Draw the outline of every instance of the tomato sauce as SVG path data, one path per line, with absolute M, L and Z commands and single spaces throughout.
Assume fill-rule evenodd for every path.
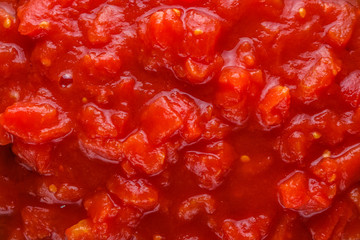
M 12 240 L 37 239 L 99 240 L 167 240 L 301 240 L 360 239 L 360 3 L 356 0 L 128 0 L 0 0 L 0 239 Z

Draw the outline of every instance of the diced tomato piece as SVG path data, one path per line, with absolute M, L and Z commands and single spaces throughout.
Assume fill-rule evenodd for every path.
M 90 219 L 84 219 L 79 222 L 66 230 L 65 234 L 68 240 L 104 240 L 113 239 L 130 240 L 133 235 L 131 229 L 123 226 L 117 225 L 112 228 L 110 224 L 104 223 L 92 223 Z
M 247 96 L 247 92 L 249 88 L 250 82 L 250 75 L 245 69 L 237 67 L 230 67 L 223 69 L 219 78 L 218 83 L 219 88 L 215 96 L 215 103 L 221 107 L 223 117 L 230 121 L 240 125 L 247 119 L 248 115 L 248 110 L 246 104 Z
M 330 43 L 336 46 L 343 47 L 347 44 L 350 39 L 355 26 L 356 19 L 356 15 L 354 7 L 349 3 L 345 1 L 339 1 L 333 3 L 327 4 L 329 3 L 324 3 L 323 7 L 324 11 L 329 15 L 332 15 L 328 13 L 330 12 L 336 16 L 336 20 L 327 26 L 329 26 L 327 33 L 327 37 Z
M 176 91 L 173 91 L 169 96 L 169 100 L 173 109 L 178 113 L 182 120 L 183 124 L 182 128 L 180 130 L 180 134 L 188 143 L 192 142 L 196 140 L 200 137 L 202 133 L 202 129 L 200 126 L 200 115 L 199 108 L 193 99 L 192 99 L 187 96 Z
M 22 70 L 24 68 L 27 61 L 24 51 L 21 47 L 17 45 L 12 43 L 12 44 L 0 42 L 0 69 L 1 73 L 0 80 L 2 79 L 6 79 L 11 76 L 18 71 Z
M 313 143 L 318 142 L 327 145 L 336 145 L 343 141 L 345 132 L 354 126 L 352 125 L 344 125 L 344 119 L 340 119 L 339 114 L 330 110 L 325 110 L 314 115 L 298 114 L 291 120 L 289 125 L 278 139 L 277 149 L 278 149 L 284 162 L 294 162 L 303 163 L 309 149 Z
M 207 194 L 204 194 L 200 195 L 192 196 L 181 203 L 178 212 L 178 216 L 180 219 L 188 221 L 193 219 L 194 217 L 202 212 L 209 214 L 213 214 L 215 212 L 216 208 L 215 204 L 215 200 L 211 195 Z
M 117 136 L 120 137 L 124 136 L 128 131 L 129 114 L 126 112 L 121 111 L 117 111 L 111 115 L 111 120 L 117 131 Z
M 230 169 L 235 157 L 235 154 L 232 147 L 227 143 L 223 141 L 220 141 L 215 143 L 207 145 L 203 151 L 187 151 L 184 156 L 186 163 L 186 167 L 192 172 L 196 175 L 200 183 L 199 184 L 200 187 L 208 189 L 213 189 L 217 187 L 221 184 L 223 179 Z
M 357 71 L 352 72 L 346 77 L 342 80 L 340 84 L 341 90 L 342 95 L 345 101 L 353 107 L 358 107 L 360 102 L 360 84 L 359 86 L 360 78 L 360 70 L 355 70 Z
M 90 219 L 86 219 L 79 221 L 79 222 L 66 230 L 65 234 L 68 240 L 94 240 L 97 238 L 96 237 L 92 230 L 93 226 L 93 224 Z
M 254 67 L 256 64 L 254 42 L 249 38 L 245 38 L 247 37 L 239 39 L 239 45 L 236 51 L 237 55 L 237 62 L 241 63 L 240 64 L 250 68 Z
M 218 81 L 221 88 L 233 90 L 240 94 L 244 94 L 248 91 L 250 83 L 250 76 L 247 70 L 244 69 L 239 67 L 228 67 L 224 69 L 223 69 L 220 76 Z
M 79 137 L 79 141 L 84 150 L 87 154 L 89 157 L 94 158 L 99 156 L 108 159 L 118 161 L 122 160 L 124 156 L 123 147 L 122 149 L 122 144 L 119 140 L 115 139 L 97 138 L 89 138 L 86 136 L 80 134 Z
M 265 215 L 258 215 L 260 216 L 246 218 L 238 221 L 230 219 L 227 219 L 223 222 L 222 229 L 224 239 L 229 240 L 261 240 L 267 233 L 268 229 L 270 225 L 270 218 Z
M 290 98 L 291 100 L 290 92 L 288 88 L 283 86 L 277 86 L 270 89 L 265 96 L 260 102 L 258 106 L 258 110 L 261 118 L 261 123 L 267 127 L 271 127 L 276 126 L 282 123 L 288 114 L 290 106 Z
M 354 210 L 349 202 L 344 201 L 340 201 L 327 211 L 321 214 L 314 217 L 310 220 L 310 228 L 312 235 L 312 239 L 316 240 L 341 239 L 342 234 L 347 224 L 354 214 Z
M 111 34 L 121 33 L 122 29 L 121 28 L 124 23 L 124 18 L 123 9 L 120 8 L 113 5 L 107 5 L 102 8 L 97 14 L 95 19 L 87 33 L 88 40 L 93 44 L 102 44 L 107 43 L 111 41 Z
M 278 147 L 281 155 L 282 160 L 286 162 L 295 162 L 302 163 L 307 153 L 308 149 L 312 142 L 310 138 L 302 132 L 298 131 L 294 131 L 294 132 L 285 135 L 280 138 Z
M 94 106 L 90 105 L 88 105 L 83 108 L 81 113 L 80 114 L 80 119 L 82 123 L 82 125 L 87 135 L 92 138 L 99 137 L 108 138 L 112 138 L 117 136 L 118 134 L 116 129 L 114 125 L 109 118 L 110 118 L 109 114 L 106 112 L 99 109 Z
M 61 201 L 74 202 L 78 201 L 78 200 L 82 199 L 82 198 L 84 194 L 84 189 L 81 188 L 76 186 L 65 183 L 63 184 L 61 184 L 57 189 L 56 193 L 54 194 L 57 199 Z
M 38 43 L 37 43 L 33 51 L 32 52 L 31 58 L 32 62 L 38 62 L 39 66 L 40 66 L 45 69 L 49 68 L 50 66 L 54 65 L 54 62 L 56 62 L 58 56 L 63 50 L 64 52 L 64 47 L 56 45 L 53 41 L 43 41 Z M 55 77 L 58 78 L 58 76 Z
M 92 76 L 96 77 L 95 83 L 103 83 L 109 81 L 109 77 L 114 75 L 120 71 L 122 65 L 122 61 L 118 55 L 115 51 L 105 51 L 103 52 L 91 52 L 83 57 L 81 62 L 85 72 Z
M 137 226 L 143 215 L 142 211 L 135 207 L 123 205 L 121 206 L 119 206 L 119 210 L 115 220 L 121 224 L 125 224 L 128 226 L 133 227 Z
M 14 192 L 15 186 L 15 184 L 14 184 L 6 178 L 0 176 L 0 193 L 1 191 L 0 200 L 0 215 L 8 215 L 12 214 L 15 209 L 17 201 L 16 198 L 17 195 L 15 190 Z
M 119 210 L 111 198 L 108 194 L 104 192 L 100 192 L 89 198 L 84 201 L 84 208 L 87 210 L 88 214 L 91 218 L 94 223 L 100 222 L 100 223 L 105 221 L 106 219 L 115 217 L 117 214 Z
M 138 179 L 130 180 L 124 178 L 118 175 L 115 175 L 108 181 L 107 186 L 108 190 L 116 195 L 126 204 L 146 210 L 150 210 L 156 207 L 158 203 L 158 191 L 150 184 L 146 180 L 142 179 Z
M 47 103 L 18 102 L 7 108 L 5 112 L 1 116 L 1 125 L 9 132 L 27 142 L 34 143 L 43 143 L 64 136 L 71 131 L 70 120 L 67 116 L 55 107 Z
M 344 126 L 340 125 L 340 121 L 339 114 L 336 113 L 330 110 L 325 110 L 311 117 L 310 129 L 311 127 L 313 128 L 320 132 L 323 137 L 321 137 L 321 141 L 325 143 L 330 145 L 334 145 L 339 143 L 343 140 L 345 131 L 346 129 Z
M 175 9 L 169 9 L 161 10 L 156 12 L 151 15 L 148 23 L 147 24 L 147 28 L 146 37 L 148 38 L 151 45 L 158 47 L 163 50 L 172 49 L 176 49 L 179 42 L 183 37 L 184 31 L 183 23 L 181 17 L 181 10 L 173 8 Z
M 185 40 L 183 46 L 185 53 L 194 59 L 199 60 L 203 60 L 212 56 L 215 54 L 215 50 L 216 44 L 220 34 L 221 29 L 221 25 L 220 20 L 216 18 L 201 11 L 195 10 L 190 10 L 186 15 L 184 21 L 185 21 L 186 31 Z
M 184 74 L 186 78 L 190 83 L 197 84 L 202 84 L 206 83 L 214 77 L 214 75 L 218 73 L 221 69 L 224 63 L 224 61 L 222 57 L 218 55 L 215 55 L 214 60 L 207 63 L 202 63 L 190 57 L 186 59 L 185 63 L 184 72 L 183 74 L 179 74 L 181 72 L 177 71 L 178 75 L 180 75 L 180 76 Z
M 326 182 L 331 183 L 336 183 L 341 191 L 345 190 L 347 187 L 356 182 L 360 179 L 360 145 L 356 144 L 348 148 L 341 153 L 333 157 L 324 156 L 314 162 L 311 167 L 312 172 L 321 179 Z
M 204 135 L 203 133 L 204 138 L 205 138 L 209 140 L 216 139 L 222 139 L 230 133 L 231 129 L 231 127 L 227 124 L 215 117 L 206 123 L 205 128 Z
M 77 28 L 77 23 L 72 18 L 71 10 L 68 8 L 71 2 L 66 0 L 64 1 L 59 1 L 39 0 L 31 0 L 24 3 L 17 9 L 17 13 L 20 23 L 18 29 L 20 34 L 29 36 L 34 38 L 38 38 L 43 37 L 47 35 L 51 32 L 56 32 L 56 34 L 64 33 L 68 36 L 75 32 Z
M 20 22 L 19 28 L 19 32 L 24 35 L 35 36 L 39 36 L 44 35 L 48 31 L 50 27 L 50 23 L 49 21 L 51 17 L 50 16 L 51 1 L 44 1 L 32 0 L 18 8 L 18 15 Z
M 39 183 L 36 189 L 36 194 L 40 199 L 40 201 L 49 204 L 53 204 L 61 202 L 62 203 L 66 202 L 71 204 L 76 202 L 80 200 L 84 196 L 85 192 L 83 188 L 68 184 L 69 183 L 61 183 L 57 182 L 54 178 L 50 177 L 45 179 L 40 179 Z
M 335 77 L 341 69 L 339 61 L 335 57 L 332 51 L 326 47 L 322 47 L 314 53 L 315 56 L 318 55 L 318 57 L 312 59 L 311 67 L 303 77 L 301 78 L 296 90 L 296 94 L 299 99 L 305 103 L 309 103 L 317 99 L 320 94 L 325 90 L 332 84 Z
M 56 217 L 55 213 L 50 210 L 46 208 L 38 207 L 28 206 L 22 209 L 21 214 L 24 226 L 24 233 L 26 237 L 33 240 L 40 239 L 51 238 L 52 234 L 55 230 L 53 224 Z
M 141 119 L 142 125 L 142 129 L 146 132 L 149 139 L 152 143 L 158 144 L 163 142 L 176 132 L 182 125 L 182 120 L 178 114 L 178 113 L 173 110 L 171 104 L 165 96 L 164 96 L 157 99 L 146 108 L 142 114 Z
M 308 203 L 311 197 L 307 194 L 308 190 L 308 179 L 303 172 L 296 172 L 288 178 L 283 182 L 281 183 L 279 187 L 281 199 L 281 203 L 287 208 L 292 208 L 296 209 L 300 208 Z
M 50 172 L 51 170 L 50 163 L 51 165 L 51 156 L 52 146 L 48 144 L 38 145 L 34 145 L 25 143 L 21 141 L 18 140 L 13 143 L 12 149 L 15 155 L 19 157 L 20 162 L 24 163 L 27 166 L 41 174 L 46 174 Z
M 279 183 L 279 193 L 280 201 L 283 207 L 293 209 L 298 211 L 305 216 L 314 214 L 323 210 L 329 207 L 335 195 L 336 191 L 336 185 L 327 185 L 323 182 L 320 182 L 314 179 L 310 178 L 303 172 L 295 171 L 289 175 L 283 180 Z
M 135 166 L 139 168 L 143 171 L 148 174 L 154 174 L 158 173 L 163 170 L 165 162 L 166 156 L 166 149 L 162 146 L 154 148 L 148 141 L 147 136 L 143 131 L 139 131 L 129 137 L 123 144 L 123 151 L 127 159 Z

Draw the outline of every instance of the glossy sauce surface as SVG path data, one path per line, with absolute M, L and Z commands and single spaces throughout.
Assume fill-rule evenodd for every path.
M 146 1 L 90 0 L 32 0 L 0 1 L 0 239 L 58 239 L 81 240 L 109 239 L 198 240 L 220 239 L 233 240 L 360 239 L 360 4 L 355 0 L 150 0 Z

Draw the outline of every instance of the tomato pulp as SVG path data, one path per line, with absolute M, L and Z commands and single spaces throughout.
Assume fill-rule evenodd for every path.
M 0 0 L 0 239 L 137 240 L 201 240 L 220 239 L 233 240 L 360 239 L 360 3 L 356 0 L 151 0 L 143 1 L 91 0 Z

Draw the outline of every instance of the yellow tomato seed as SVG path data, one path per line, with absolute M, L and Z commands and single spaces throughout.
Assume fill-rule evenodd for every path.
M 322 135 L 320 135 L 322 134 L 316 131 L 311 133 L 313 134 L 312 135 L 314 139 L 318 139 L 321 138 Z
M 195 36 L 203 34 L 203 30 L 199 29 L 195 29 L 194 31 L 194 35 L 197 35 Z
M 247 155 L 242 155 L 240 158 L 241 161 L 245 163 L 250 161 L 250 157 Z
M 299 10 L 299 14 L 301 18 L 305 18 L 306 14 L 306 12 L 305 8 L 300 8 Z
M 48 187 L 50 192 L 55 193 L 57 192 L 57 187 L 53 184 L 52 184 Z
M 332 175 L 329 180 L 329 183 L 331 183 L 335 181 L 336 179 L 336 174 L 332 174 Z
M 41 29 L 45 29 L 48 30 L 50 26 L 50 23 L 47 21 L 42 21 L 39 25 L 39 26 Z
M 42 65 L 44 65 L 46 67 L 50 67 L 51 65 L 51 60 L 48 58 L 42 58 L 41 61 Z
M 174 8 L 173 11 L 174 11 L 176 15 L 180 17 L 181 13 L 179 9 Z
M 6 18 L 3 23 L 3 27 L 7 29 L 11 27 L 11 19 L 10 18 Z
M 329 158 L 331 156 L 331 152 L 329 150 L 325 150 L 322 155 L 324 159 L 325 158 Z

